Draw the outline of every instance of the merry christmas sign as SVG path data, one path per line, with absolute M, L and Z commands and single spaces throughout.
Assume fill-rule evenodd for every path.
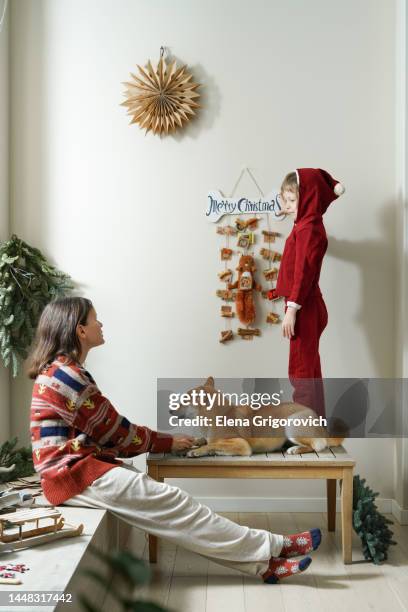
M 267 213 L 271 215 L 272 220 L 282 221 L 286 215 L 282 213 L 281 198 L 279 191 L 274 189 L 266 197 L 248 198 L 244 196 L 228 198 L 223 196 L 220 191 L 211 191 L 208 193 L 206 210 L 205 214 L 207 219 L 212 222 L 216 222 L 226 214 L 238 215 L 249 214 L 263 214 Z

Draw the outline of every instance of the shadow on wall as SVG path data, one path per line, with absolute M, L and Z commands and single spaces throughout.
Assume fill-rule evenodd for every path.
M 11 120 L 11 127 L 14 150 L 13 155 L 18 161 L 19 170 L 11 175 L 10 204 L 10 234 L 15 231 L 20 238 L 39 248 L 51 262 L 55 263 L 45 247 L 49 228 L 43 194 L 47 193 L 48 181 L 44 160 L 47 150 L 47 94 L 45 73 L 47 60 L 45 45 L 47 26 L 43 2 L 37 3 L 11 3 L 10 12 L 12 35 L 15 40 L 25 40 L 27 44 L 13 47 L 13 72 L 22 74 L 24 78 L 12 80 L 11 91 L 13 99 L 14 116 Z M 15 380 L 10 377 L 10 427 L 12 436 L 17 436 L 22 445 L 30 444 L 30 410 L 33 381 L 30 380 L 25 372 L 26 362 Z M 29 51 L 32 46 L 36 52 L 30 56 Z M 24 95 L 29 90 L 30 96 Z M 24 175 L 24 181 L 19 180 Z
M 167 136 L 177 141 L 181 141 L 183 138 L 188 137 L 195 139 L 199 136 L 201 132 L 211 128 L 220 111 L 220 98 L 221 100 L 220 90 L 213 77 L 209 76 L 204 67 L 200 64 L 188 65 L 188 70 L 193 76 L 193 80 L 201 84 L 197 91 L 201 94 L 198 103 L 201 107 L 196 110 L 196 116 L 181 129 Z M 178 57 L 169 53 L 166 57 L 166 62 L 176 60 L 178 67 L 187 63 Z
M 361 290 L 360 308 L 356 315 L 355 321 L 362 329 L 365 335 L 368 348 L 374 364 L 374 373 L 381 377 L 391 376 L 395 375 L 395 362 L 390 365 L 388 357 L 388 347 L 384 345 L 384 334 L 388 332 L 395 338 L 394 312 L 387 309 L 388 302 L 385 298 L 384 292 L 395 291 L 395 282 L 388 279 L 394 279 L 396 259 L 395 246 L 395 215 L 396 205 L 395 201 L 390 201 L 380 211 L 378 215 L 381 229 L 381 238 L 358 241 L 341 240 L 328 235 L 328 254 L 344 261 L 352 262 L 360 270 Z M 386 327 L 383 333 L 379 331 L 382 326 Z M 344 299 L 347 300 L 347 291 L 344 291 Z

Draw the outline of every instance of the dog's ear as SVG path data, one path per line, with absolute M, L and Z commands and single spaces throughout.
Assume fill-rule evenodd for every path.
M 205 382 L 204 385 L 205 387 L 214 388 L 214 379 L 211 375 Z

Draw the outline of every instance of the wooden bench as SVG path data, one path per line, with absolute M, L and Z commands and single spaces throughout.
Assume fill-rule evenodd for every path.
M 147 459 L 147 471 L 149 476 L 160 482 L 167 478 L 205 478 L 306 479 L 327 479 L 327 503 L 328 531 L 335 531 L 336 515 L 336 480 L 342 480 L 341 497 L 342 545 L 344 564 L 352 563 L 352 510 L 353 488 L 353 470 L 355 463 L 342 446 L 329 448 L 322 452 L 299 455 L 288 455 L 285 451 L 248 456 L 187 458 L 168 453 L 149 453 Z M 154 564 L 157 560 L 157 537 L 149 534 L 149 560 Z

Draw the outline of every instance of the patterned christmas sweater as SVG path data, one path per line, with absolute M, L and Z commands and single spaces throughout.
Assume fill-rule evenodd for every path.
M 119 414 L 109 400 L 103 396 L 89 372 L 77 363 L 64 356 L 58 356 L 52 363 L 42 370 L 35 380 L 32 395 L 30 427 L 34 466 L 35 470 L 40 473 L 43 492 L 49 502 L 56 505 L 81 492 L 97 478 L 107 471 L 122 464 L 118 457 L 131 457 L 148 452 L 169 452 L 173 439 L 171 435 L 154 431 L 144 426 L 135 425 Z

